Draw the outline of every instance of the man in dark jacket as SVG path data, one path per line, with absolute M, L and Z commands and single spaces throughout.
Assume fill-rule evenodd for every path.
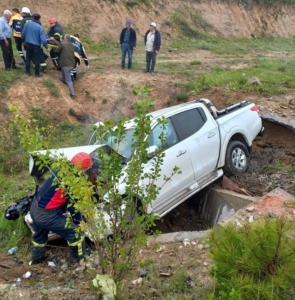
M 82 43 L 81 42 L 79 38 L 79 33 L 69 37 L 71 37 L 71 42 L 74 46 L 75 50 L 75 67 L 76 68 L 72 69 L 71 74 L 72 81 L 76 80 L 77 76 L 77 65 L 80 65 L 83 58 L 83 60 L 87 68 L 89 68 L 89 61 Z
M 71 39 L 70 35 L 66 34 L 64 37 L 64 41 L 60 43 L 60 42 L 56 41 L 56 42 L 58 46 L 54 49 L 55 52 L 60 53 L 60 62 L 62 73 L 62 78 L 61 80 L 67 85 L 70 92 L 70 96 L 75 99 L 75 94 L 73 84 L 71 77 L 71 72 L 74 67 L 75 69 L 75 48 L 73 44 L 71 43 Z
M 83 258 L 86 253 L 85 236 L 76 228 L 81 220 L 81 215 L 76 213 L 76 215 L 74 210 L 71 218 L 67 213 L 69 206 L 72 210 L 71 200 L 64 189 L 59 186 L 58 175 L 55 171 L 46 181 L 38 191 L 31 205 L 30 212 L 33 222 L 34 235 L 33 236 L 32 259 L 31 264 L 39 264 L 45 260 L 46 245 L 48 238 L 48 234 L 50 231 L 66 239 L 68 243 L 70 256 L 71 261 L 76 262 Z M 84 152 L 80 152 L 74 156 L 71 160 L 72 165 L 78 165 L 86 172 L 92 165 L 92 159 L 90 155 Z M 78 220 L 75 220 L 75 216 L 78 216 Z
M 61 42 L 63 38 L 64 32 L 63 33 L 63 28 L 60 23 L 58 23 L 56 19 L 52 17 L 52 18 L 49 19 L 49 22 L 50 28 L 47 34 L 47 35 L 49 39 L 47 40 L 50 45 L 53 45 L 50 47 L 52 47 L 50 51 L 50 56 L 55 67 L 60 68 L 60 60 L 59 56 L 54 49 L 56 46 L 55 40 L 56 41 Z
M 154 73 L 154 69 L 156 61 L 156 57 L 160 49 L 161 45 L 161 37 L 160 33 L 156 28 L 157 26 L 155 22 L 150 23 L 150 28 L 146 33 L 144 39 L 144 40 L 146 47 L 146 68 L 145 72 L 149 72 L 152 74 Z
M 48 46 L 46 40 L 46 36 L 43 28 L 40 23 L 41 16 L 37 13 L 33 15 L 33 21 L 26 23 L 22 32 L 22 41 L 25 42 L 26 48 L 26 74 L 30 76 L 31 62 L 33 61 L 35 65 L 35 76 L 38 77 L 42 76 L 40 73 L 40 62 L 42 53 L 41 50 L 41 44 L 48 50 Z
M 21 13 L 21 14 L 23 18 L 21 21 L 20 27 L 22 28 L 20 28 L 21 34 L 23 30 L 26 23 L 31 22 L 33 20 L 33 16 L 32 16 L 29 8 L 27 7 L 23 7 Z
M 121 66 L 123 70 L 125 67 L 125 63 L 126 53 L 128 53 L 128 69 L 131 69 L 132 65 L 132 60 L 133 50 L 135 50 L 136 46 L 136 41 L 137 41 L 135 29 L 131 28 L 132 23 L 128 19 L 126 22 L 126 26 L 121 32 L 120 36 L 120 40 L 122 55 L 122 57 Z

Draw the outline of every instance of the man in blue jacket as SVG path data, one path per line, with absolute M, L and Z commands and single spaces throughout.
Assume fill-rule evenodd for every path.
M 22 32 L 22 40 L 26 45 L 26 73 L 29 77 L 30 75 L 31 62 L 34 61 L 35 67 L 35 76 L 38 77 L 42 76 L 40 73 L 41 48 L 42 44 L 48 50 L 48 46 L 46 40 L 46 36 L 43 28 L 40 23 L 41 16 L 37 13 L 33 15 L 33 21 L 26 23 Z
M 132 25 L 131 21 L 127 20 L 125 24 L 126 24 L 126 27 L 122 29 L 120 36 L 120 40 L 122 55 L 121 66 L 123 70 L 125 67 L 125 61 L 126 55 L 128 52 L 128 69 L 132 69 L 132 62 L 133 50 L 135 50 L 136 46 L 137 39 L 135 30 L 130 26 Z

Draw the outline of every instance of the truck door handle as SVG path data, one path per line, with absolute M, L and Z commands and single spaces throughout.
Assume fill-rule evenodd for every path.
M 214 137 L 213 136 L 217 133 L 214 131 L 210 131 L 212 132 L 209 132 L 208 138 Z
M 176 156 L 177 157 L 178 157 L 186 153 L 186 150 L 180 150 Z

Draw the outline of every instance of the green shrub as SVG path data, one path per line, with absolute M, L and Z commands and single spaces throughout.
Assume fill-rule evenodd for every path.
M 210 235 L 211 253 L 213 259 L 216 265 L 213 272 L 216 283 L 216 289 L 214 292 L 217 299 L 257 299 L 261 300 L 278 299 L 291 299 L 294 294 L 295 270 L 295 240 L 291 233 L 294 226 L 291 222 L 283 218 L 277 219 L 264 219 L 251 223 L 244 224 L 242 227 L 237 227 L 233 224 L 215 228 Z

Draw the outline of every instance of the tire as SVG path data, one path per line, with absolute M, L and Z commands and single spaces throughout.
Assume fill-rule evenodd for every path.
M 242 142 L 236 141 L 229 142 L 226 152 L 224 170 L 225 174 L 230 175 L 239 175 L 247 171 L 249 167 L 250 160 L 250 156 L 249 152 L 247 148 Z

